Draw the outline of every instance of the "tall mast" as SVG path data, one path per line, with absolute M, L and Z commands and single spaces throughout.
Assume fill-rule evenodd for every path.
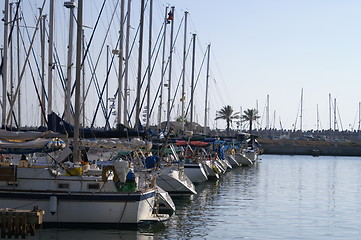
M 81 106 L 82 106 L 81 112 L 82 118 L 82 126 L 85 127 L 85 91 L 86 93 L 85 84 L 85 66 L 83 63 L 82 72 L 82 102 Z M 82 54 L 81 59 L 84 59 L 85 53 L 85 38 L 84 29 L 82 29 Z
M 131 0 L 128 0 L 127 9 L 127 25 L 126 34 L 125 59 L 125 67 L 124 86 L 124 106 L 123 111 L 124 109 L 123 116 L 124 120 L 123 122 L 125 126 L 129 126 L 128 119 L 127 120 L 128 104 L 128 96 L 129 92 L 128 85 L 129 63 L 129 45 L 130 31 L 131 25 L 130 25 L 131 5 Z
M 142 71 L 142 57 L 143 43 L 143 39 L 144 19 L 144 0 L 141 0 L 141 8 L 140 23 L 140 27 L 139 46 L 138 65 L 137 85 L 136 104 L 136 116 L 135 123 L 136 129 L 139 129 L 140 121 L 140 97 L 141 91 Z
M 121 0 L 121 9 L 120 26 L 119 49 L 119 53 L 118 58 L 119 56 L 118 75 L 118 102 L 117 119 L 117 123 L 118 127 L 120 126 L 121 122 L 122 101 L 122 83 L 123 63 L 123 52 L 124 32 L 124 8 L 125 0 Z
M 317 113 L 317 130 L 319 130 L 319 113 L 318 104 L 316 105 Z
M 17 30 L 17 71 L 18 83 L 20 86 L 20 80 L 19 76 L 20 72 L 20 30 L 19 19 L 17 16 L 16 20 Z M 19 89 L 18 106 L 18 126 L 21 127 L 21 94 Z M 20 4 L 19 2 L 16 4 Z
M 165 10 L 164 24 L 163 39 L 162 61 L 161 70 L 161 75 L 160 92 L 159 101 L 158 120 L 158 127 L 161 128 L 162 115 L 163 97 L 164 80 L 165 68 L 165 59 L 166 41 L 166 35 L 167 23 L 167 19 L 168 7 L 166 7 Z
M 149 37 L 148 56 L 148 75 L 147 94 L 147 99 L 146 118 L 146 126 L 147 130 L 149 128 L 150 120 L 150 92 L 151 74 L 151 63 L 152 57 L 151 59 L 152 47 L 152 26 L 153 4 L 153 0 L 150 0 L 150 4 L 149 9 L 150 12 L 149 17 Z
M 54 63 L 53 62 L 53 52 L 54 32 L 54 0 L 50 0 L 49 19 L 49 40 L 48 59 L 48 108 L 48 113 L 49 115 L 52 111 L 52 85 L 52 71 Z
M 359 119 L 358 130 L 359 140 L 361 136 L 361 102 L 359 102 Z
M 20 86 L 23 76 L 24 76 L 27 65 L 30 55 L 33 45 L 35 41 L 36 34 L 39 27 L 39 23 L 41 22 L 41 18 L 39 17 L 36 22 L 35 30 L 34 32 L 27 51 L 22 69 L 19 76 L 19 80 L 18 84 L 14 93 L 13 99 L 11 99 L 10 104 L 10 108 L 8 113 L 6 117 L 4 126 L 8 124 L 9 121 L 12 116 L 12 113 L 14 106 L 15 101 L 20 90 Z M 46 0 L 44 0 L 42 4 L 42 5 L 39 16 L 40 15 L 41 17 L 43 11 Z
M 169 131 L 170 125 L 171 99 L 171 83 L 172 71 L 171 73 L 172 67 L 172 63 L 173 45 L 173 39 L 174 25 L 174 21 L 172 18 L 171 24 L 171 28 L 170 43 L 170 48 L 169 63 L 169 67 L 168 86 L 168 95 L 167 114 L 167 131 Z M 174 17 L 174 11 L 175 7 L 173 5 L 171 8 L 171 16 Z
M 182 126 L 182 130 L 184 133 L 185 121 L 185 81 L 185 76 L 186 64 L 186 60 L 187 42 L 187 19 L 188 13 L 189 12 L 185 11 L 185 15 L 184 30 L 184 36 L 183 55 L 183 71 L 182 82 L 182 86 L 181 105 L 181 114 Z
M 332 130 L 332 119 L 331 121 L 332 117 L 332 112 L 331 108 L 332 109 L 331 95 L 329 92 L 329 129 Z
M 193 123 L 194 103 L 194 83 L 195 65 L 195 50 L 196 34 L 193 34 L 193 52 L 192 67 L 191 84 L 191 92 L 190 109 L 190 117 L 191 127 Z
M 80 89 L 81 71 L 82 65 L 81 60 L 82 52 L 81 54 L 82 39 L 82 35 L 83 13 L 83 0 L 78 0 L 77 26 L 76 57 L 76 67 L 75 90 L 75 109 L 74 124 L 73 155 L 73 162 L 75 163 L 79 163 L 80 161 L 79 142 L 79 134 L 80 120 L 79 122 L 80 114 Z
M 337 124 L 337 115 L 336 108 L 337 110 L 336 102 L 336 98 L 334 98 L 334 129 L 336 132 Z
M 14 79 L 14 73 L 13 64 L 14 66 L 13 57 L 13 39 L 11 39 L 9 49 L 10 47 L 10 96 L 11 98 L 9 99 L 13 99 L 13 95 Z M 15 3 L 10 3 L 10 9 L 9 14 L 10 14 L 9 18 L 10 20 L 9 24 L 11 29 L 13 25 L 14 24 L 12 20 L 13 18 L 12 14 L 13 12 L 13 4 Z M 14 125 L 12 123 L 13 118 L 11 118 L 10 126 Z
M 65 6 L 70 9 L 69 24 L 69 36 L 68 43 L 67 70 L 67 74 L 65 92 L 64 118 L 66 122 L 71 122 L 71 111 L 70 113 L 71 106 L 71 102 L 72 72 L 72 68 L 73 64 L 72 60 L 73 50 L 73 37 L 74 29 L 73 31 L 74 25 L 74 21 L 73 19 L 75 4 L 74 0 L 72 0 L 70 4 Z
M 46 15 L 39 15 L 39 18 L 42 18 L 42 20 L 40 24 L 41 32 L 40 30 L 41 39 L 40 37 L 41 45 L 41 88 L 40 86 L 41 92 L 41 126 L 45 126 L 45 117 L 43 113 L 45 113 L 45 68 L 45 29 Z
M 267 96 L 267 100 L 266 115 L 266 129 L 270 129 L 270 102 L 269 93 Z
M 204 123 L 204 133 L 206 136 L 207 132 L 207 128 L 208 112 L 208 103 L 207 105 L 208 99 L 208 94 L 209 76 L 209 72 L 210 54 L 210 44 L 209 44 L 207 49 L 208 51 L 207 65 L 206 82 L 206 87 L 205 102 L 205 106 Z
M 303 115 L 302 117 L 303 111 L 303 87 L 301 90 L 301 108 L 300 123 L 300 129 L 302 132 L 302 123 Z
M 8 35 L 9 13 L 9 0 L 5 0 L 4 17 L 4 48 L 2 62 L 2 78 L 3 82 L 2 87 L 3 87 L 2 106 L 2 126 L 4 127 L 6 124 L 6 118 L 7 110 L 6 112 L 7 102 L 7 94 L 8 68 L 7 58 L 8 52 Z

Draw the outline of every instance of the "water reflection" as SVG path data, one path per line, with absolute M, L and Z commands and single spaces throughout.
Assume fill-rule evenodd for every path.
M 361 198 L 361 158 L 333 157 L 281 156 L 263 156 L 262 162 L 256 166 L 249 168 L 237 168 L 225 174 L 221 179 L 200 184 L 196 186 L 198 194 L 191 197 L 174 199 L 177 208 L 176 213 L 167 222 L 140 226 L 133 231 L 115 230 L 42 230 L 35 239 L 176 239 L 340 239 L 358 239 L 361 232 L 361 206 L 359 202 Z

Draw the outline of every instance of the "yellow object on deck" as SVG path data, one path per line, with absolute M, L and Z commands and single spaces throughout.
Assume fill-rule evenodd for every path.
M 75 168 L 70 168 L 66 169 L 66 176 L 77 176 L 81 175 L 83 171 L 82 167 L 73 167 Z

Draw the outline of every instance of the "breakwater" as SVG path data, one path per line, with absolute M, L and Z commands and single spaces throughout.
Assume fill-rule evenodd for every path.
M 325 141 L 309 141 L 287 140 L 265 140 L 259 139 L 259 141 L 262 146 L 264 154 L 269 154 L 292 155 L 312 155 L 335 156 L 361 156 L 361 142 L 347 142 Z

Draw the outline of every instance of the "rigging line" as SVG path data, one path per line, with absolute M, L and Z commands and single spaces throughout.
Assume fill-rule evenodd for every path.
M 139 24 L 133 40 L 132 44 L 130 48 L 129 53 L 127 56 L 128 61 L 129 60 L 131 55 L 131 54 L 133 51 L 135 45 L 136 39 L 138 35 L 140 27 Z M 126 19 L 128 15 L 128 13 L 125 18 Z M 129 115 L 128 113 L 128 116 L 130 119 Z
M 36 28 L 33 35 L 32 39 L 30 43 L 29 50 L 27 51 L 23 67 L 21 73 L 19 77 L 18 84 L 14 94 L 12 98 L 11 104 L 10 106 L 9 113 L 13 110 L 15 101 L 19 93 L 21 81 L 22 81 L 25 71 L 25 67 L 27 62 L 28 62 L 30 56 L 30 52 L 34 43 L 35 38 L 37 30 L 38 29 Z M 40 15 L 42 14 L 45 4 L 46 0 L 44 0 L 42 6 L 40 10 Z M 9 115 L 8 113 L 6 120 L 6 124 L 9 122 L 10 118 L 10 113 Z M 38 26 L 40 22 L 40 18 L 37 20 L 36 27 L 38 27 Z
M 40 94 L 36 85 L 36 83 L 33 70 L 31 66 L 31 64 L 28 60 L 28 63 L 32 79 L 34 88 L 35 88 L 36 93 L 39 103 L 41 102 L 41 98 Z M 45 110 L 41 104 L 40 105 L 42 113 L 43 116 L 45 117 Z M 25 43 L 23 39 L 22 34 L 20 34 L 24 49 L 26 51 Z M 47 125 L 47 119 L 45 118 L 46 125 Z
M 343 131 L 343 127 L 341 119 L 341 115 L 340 114 L 338 105 L 336 106 L 339 120 L 340 121 L 341 131 Z
M 100 104 L 102 107 L 103 112 L 105 119 L 107 115 L 106 112 L 106 110 L 104 104 L 104 102 L 102 98 L 106 84 L 107 84 L 109 76 L 109 70 L 107 70 L 107 74 L 105 82 L 103 86 L 103 90 L 100 95 L 98 94 L 99 99 L 93 119 L 91 126 L 92 128 L 94 125 L 95 120 L 98 110 Z M 118 0 L 114 9 L 111 20 L 110 21 L 109 26 L 104 37 L 104 39 L 101 48 L 100 53 L 99 53 L 95 68 L 94 67 L 93 76 L 94 76 L 96 69 L 100 60 L 100 57 L 103 51 L 105 43 L 105 41 L 108 35 L 110 30 L 111 24 L 112 23 L 117 9 L 116 8 L 119 2 L 119 0 Z M 73 87 L 72 91 L 73 89 L 74 91 L 75 84 L 74 82 Z M 112 62 L 113 62 L 114 56 L 113 54 L 112 58 Z M 90 45 L 90 41 L 88 45 L 89 47 Z M 98 80 L 94 80 L 94 84 L 96 81 Z M 83 60 L 85 59 L 84 57 Z
M 19 126 L 17 120 L 16 115 L 13 109 L 12 112 L 13 113 L 11 113 L 15 122 L 16 128 L 19 129 Z M 8 92 L 7 94 L 7 96 L 9 103 L 11 100 L 11 96 Z M 11 127 L 12 129 L 12 126 Z
M 109 68 L 107 72 L 107 77 L 105 82 L 103 88 L 101 95 L 101 98 L 104 92 L 107 81 L 108 82 L 110 71 L 114 61 L 114 54 L 112 57 L 112 60 Z M 103 110 L 106 121 L 106 126 L 108 125 L 109 127 L 109 119 L 111 115 L 111 110 L 108 116 L 108 113 L 106 111 L 105 106 Z M 99 102 L 98 103 L 97 108 L 93 118 L 92 127 L 95 120 L 95 116 L 96 116 L 98 110 Z M 119 43 L 120 35 L 119 35 L 115 49 L 116 48 L 117 48 Z M 131 50 L 132 50 L 135 43 L 135 42 L 136 37 L 133 42 L 133 44 Z M 138 25 L 137 33 L 138 35 L 139 30 L 139 26 Z M 102 103 L 103 105 L 105 104 L 103 103 Z M 116 10 L 116 5 L 115 8 Z M 146 4 L 145 6 L 147 6 Z M 148 4 L 148 1 L 147 2 Z M 101 100 L 102 102 L 102 99 Z
M 93 65 L 93 70 L 91 74 L 91 79 L 88 85 L 87 91 L 85 96 L 85 100 L 87 98 L 90 86 L 93 80 L 95 75 L 96 75 L 96 70 L 98 66 L 100 59 L 101 56 L 103 51 L 106 39 L 109 34 L 111 25 L 112 22 L 115 14 L 116 8 L 119 2 L 119 0 L 118 0 L 113 12 L 112 17 L 105 35 L 103 39 L 103 40 L 99 54 L 96 61 L 95 68 Z M 72 94 L 73 92 L 75 87 L 75 83 L 74 82 L 72 89 Z M 98 81 L 97 79 L 93 81 Z M 87 44 L 90 45 L 90 43 Z
M 93 66 L 95 65 L 90 66 L 90 65 L 88 66 L 93 67 L 91 77 L 91 79 L 88 85 L 84 101 L 88 96 L 89 90 L 94 78 L 95 78 L 94 82 L 97 81 L 98 81 L 96 75 L 96 70 L 98 66 L 103 49 L 104 49 L 105 41 L 109 33 L 111 25 L 111 23 L 113 20 L 115 14 L 116 8 L 119 2 L 119 0 L 118 0 L 113 12 L 111 20 L 109 24 L 109 26 L 104 37 L 103 43 L 102 43 L 100 52 L 97 59 L 95 67 Z M 72 95 L 75 88 L 75 84 L 74 82 L 72 89 Z M 90 42 L 86 44 L 89 46 L 90 46 Z M 89 54 L 90 58 L 92 57 Z M 99 98 L 99 93 L 98 96 Z M 84 59 L 85 61 L 85 58 Z M 89 59 L 88 60 L 89 62 Z
M 38 73 L 38 77 L 40 78 L 41 74 L 41 72 L 39 64 L 37 60 L 36 55 L 34 49 L 35 48 L 31 48 L 31 52 L 34 59 L 34 63 L 35 62 Z M 28 28 L 27 24 L 25 20 L 25 18 L 22 12 L 22 18 L 24 22 L 25 29 L 27 34 L 26 36 L 27 36 L 29 41 L 31 41 L 31 39 Z M 25 43 L 23 40 L 24 49 L 26 53 Z M 21 31 L 20 33 L 21 37 L 22 37 Z
M 178 30 L 176 34 L 175 38 L 172 45 L 174 50 L 175 46 L 174 48 L 176 42 L 178 38 L 179 33 L 184 19 L 184 16 L 181 20 L 181 21 L 179 25 Z M 129 120 L 130 122 L 130 118 L 131 118 L 136 106 L 136 102 L 135 104 L 134 102 L 132 110 L 130 114 Z M 141 87 L 142 87 L 146 77 L 147 71 L 146 73 L 145 71 L 144 76 L 141 83 Z M 140 106 L 140 108 L 142 108 L 144 101 L 145 97 L 145 93 L 143 96 L 142 102 Z M 168 63 L 169 61 L 169 56 L 168 58 Z
M 20 3 L 21 5 L 21 0 L 20 0 L 16 3 L 17 5 L 17 6 L 14 18 L 13 19 L 15 20 L 10 20 L 10 22 L 6 24 L 13 23 L 16 21 L 16 20 L 19 13 Z M 10 46 L 10 42 L 11 44 L 13 30 L 15 26 L 15 24 L 12 24 L 11 26 L 10 33 L 8 37 L 8 46 Z M 0 73 L 2 76 L 3 72 L 2 70 L 3 66 L 4 56 L 1 57 L 2 60 L 0 66 Z
M 196 80 L 195 84 L 193 88 L 193 92 L 190 94 L 194 94 L 199 78 L 201 70 L 202 70 L 205 60 L 207 52 L 205 52 L 203 58 L 198 74 Z M 186 116 L 188 115 L 189 107 L 190 109 L 191 102 L 189 102 L 185 115 Z
M 104 9 L 104 8 L 106 1 L 107 0 L 104 0 L 97 19 L 93 30 L 88 44 L 82 60 L 80 66 L 82 68 L 86 57 L 87 55 L 91 44 L 96 30 L 100 19 L 100 15 L 101 16 Z
M 155 51 L 158 44 L 159 44 L 158 50 L 157 50 L 155 58 L 153 62 L 152 71 L 151 69 L 151 74 L 152 74 L 155 68 L 155 64 L 158 57 L 160 51 L 161 43 L 160 41 L 162 36 L 162 32 L 164 24 L 163 24 L 161 28 L 157 37 L 157 39 L 154 45 L 153 51 L 151 55 L 153 57 Z M 114 96 L 116 98 L 119 92 L 119 88 L 118 87 L 115 93 Z M 112 110 L 112 108 L 108 114 L 108 118 L 110 117 Z M 122 76 L 124 75 L 125 71 L 123 71 Z M 150 111 L 150 116 L 152 112 L 153 111 Z M 147 71 L 149 67 L 148 65 L 147 69 Z M 124 95 L 123 96 L 124 98 Z
M 153 103 L 151 110 L 151 114 L 153 112 L 154 106 L 158 97 L 158 93 L 159 93 L 161 86 L 162 88 L 162 83 L 160 83 L 158 87 L 157 93 L 155 95 Z M 189 51 L 192 43 L 192 39 L 189 44 L 187 56 L 188 56 Z M 167 68 L 168 64 L 169 61 L 168 61 L 166 66 L 165 69 Z M 182 71 L 184 71 L 183 69 Z
M 54 61 L 55 59 L 54 65 L 56 68 L 58 72 L 59 77 L 61 80 L 62 87 L 65 92 L 65 78 L 64 73 L 61 67 L 60 62 L 61 62 L 59 57 L 58 50 L 55 44 L 54 45 L 54 51 L 53 55 Z M 46 31 L 47 35 L 48 37 L 48 31 Z
M 182 79 L 182 77 L 184 73 L 184 69 L 182 69 L 181 74 L 180 74 L 178 82 L 175 93 L 174 94 L 171 106 L 171 110 L 173 109 L 176 96 L 180 83 Z M 187 59 L 192 45 L 192 41 L 190 41 L 186 56 L 186 60 Z M 186 114 L 185 115 L 186 117 Z

